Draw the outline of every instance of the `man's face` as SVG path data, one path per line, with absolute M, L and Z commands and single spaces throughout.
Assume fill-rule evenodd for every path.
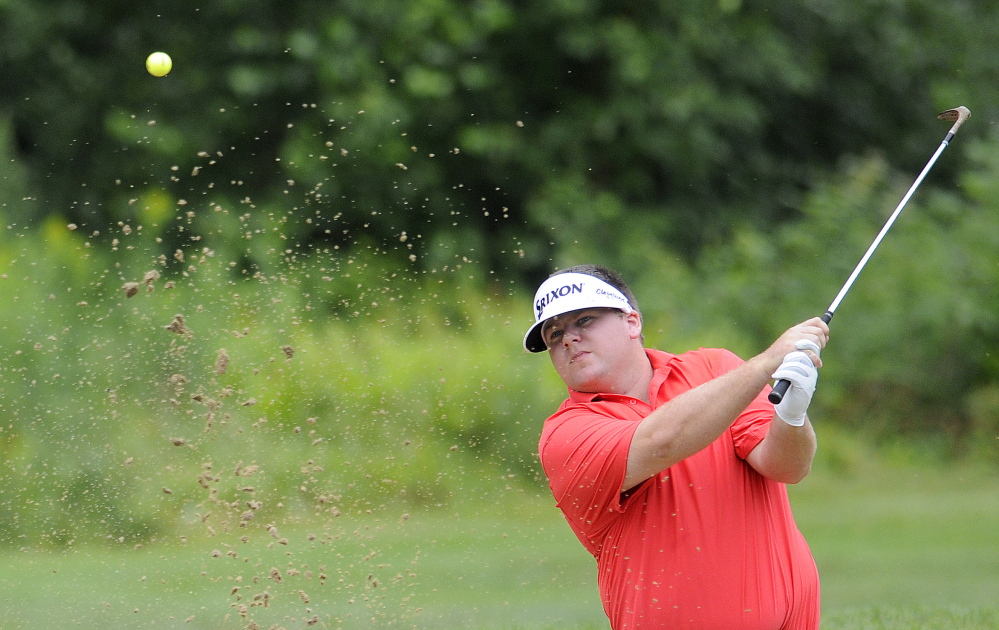
M 568 387 L 577 391 L 616 393 L 619 388 L 617 381 L 625 372 L 626 363 L 632 359 L 636 340 L 641 340 L 641 322 L 637 313 L 626 314 L 619 310 L 610 308 L 589 308 L 570 312 L 548 319 L 542 327 L 542 337 L 547 345 L 552 362 L 557 372 Z

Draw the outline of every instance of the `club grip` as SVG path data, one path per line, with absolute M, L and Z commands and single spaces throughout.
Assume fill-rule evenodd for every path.
M 768 396 L 768 400 L 775 405 L 781 402 L 790 385 L 790 381 L 783 379 L 779 379 L 774 385 L 771 392 Z M 827 325 L 831 320 L 833 316 L 833 311 L 827 311 L 820 317 Z
M 775 383 L 772 390 L 768 396 L 768 400 L 775 405 L 781 402 L 790 385 L 790 381 L 782 378 Z

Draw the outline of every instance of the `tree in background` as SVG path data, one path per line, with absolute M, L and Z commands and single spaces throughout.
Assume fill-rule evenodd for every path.
M 210 196 L 215 204 L 282 205 L 316 220 L 293 222 L 299 242 L 332 242 L 344 246 L 396 240 L 403 231 L 436 246 L 472 243 L 477 257 L 505 276 L 536 278 L 555 262 L 592 252 L 636 273 L 628 243 L 641 237 L 692 260 L 705 244 L 724 240 L 737 223 L 764 227 L 800 217 L 802 194 L 844 157 L 875 148 L 905 171 L 923 159 L 934 112 L 963 102 L 984 119 L 994 112 L 995 8 L 986 3 L 868 2 L 845 9 L 820 3 L 754 2 L 590 2 L 538 4 L 503 0 L 278 2 L 144 4 L 55 0 L 4 7 L 0 109 L 15 148 L 14 160 L 30 173 L 31 203 L 7 199 L 6 215 L 24 222 L 54 213 L 97 230 L 119 221 L 171 222 Z M 174 73 L 156 81 L 142 70 L 146 53 L 163 49 L 175 57 Z

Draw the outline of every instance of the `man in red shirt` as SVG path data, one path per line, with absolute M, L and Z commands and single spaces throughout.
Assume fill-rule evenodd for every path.
M 557 504 L 578 539 L 597 560 L 598 582 L 604 607 L 614 630 L 660 628 L 731 630 L 815 630 L 819 624 L 819 582 L 814 560 L 791 515 L 785 484 L 799 482 L 810 470 L 816 439 L 806 414 L 821 363 L 818 353 L 828 340 L 828 326 L 817 317 L 786 330 L 767 350 L 746 362 L 724 349 L 701 349 L 676 355 L 643 347 L 642 320 L 633 294 L 617 274 L 601 267 L 584 265 L 557 272 L 541 285 L 535 297 L 535 322 L 523 340 L 529 352 L 548 351 L 554 367 L 568 387 L 569 397 L 545 423 L 538 450 Z M 771 378 L 786 378 L 792 385 L 777 407 L 766 401 Z

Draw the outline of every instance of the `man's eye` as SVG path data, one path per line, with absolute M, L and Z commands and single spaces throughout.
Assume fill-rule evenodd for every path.
M 561 330 L 553 330 L 548 333 L 548 338 L 550 342 L 556 340 L 560 335 L 561 337 L 562 332 Z
M 591 316 L 583 316 L 576 321 L 576 326 L 584 326 L 591 322 L 594 318 Z

